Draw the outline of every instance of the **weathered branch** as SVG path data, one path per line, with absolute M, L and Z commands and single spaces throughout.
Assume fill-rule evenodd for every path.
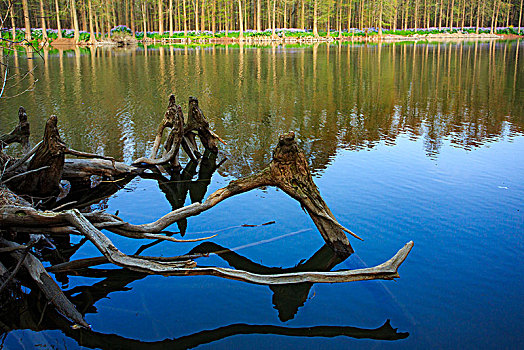
M 39 260 L 31 254 L 28 254 L 23 261 L 23 265 L 37 285 L 47 297 L 49 301 L 53 303 L 59 311 L 76 323 L 86 328 L 90 328 L 81 315 L 63 293 L 60 288 L 56 283 L 49 275 Z M 6 240 L 0 237 L 0 243 L 9 247 L 16 247 L 18 244 Z M 10 254 L 18 260 L 23 259 L 23 254 L 19 251 L 15 251 Z
M 73 225 L 88 238 L 107 259 L 116 265 L 137 271 L 165 275 L 210 275 L 257 284 L 287 284 L 308 282 L 315 283 L 330 283 L 380 279 L 390 279 L 399 278 L 398 269 L 413 247 L 413 242 L 407 243 L 394 257 L 382 264 L 375 267 L 355 270 L 330 272 L 305 272 L 270 275 L 262 275 L 233 269 L 214 267 L 190 268 L 184 268 L 177 264 L 171 262 L 149 261 L 128 256 L 122 253 L 114 246 L 110 240 L 97 229 L 77 210 L 69 210 L 64 213 L 69 221 Z
M 57 117 L 53 115 L 47 120 L 42 144 L 37 148 L 27 167 L 27 171 L 37 169 L 46 166 L 50 166 L 46 170 L 36 173 L 30 174 L 24 177 L 23 181 L 17 186 L 17 193 L 41 196 L 42 197 L 49 196 L 53 196 L 57 194 L 59 190 L 59 186 L 62 176 L 66 147 L 60 138 L 57 123 Z
M 111 161 L 99 159 L 90 160 L 84 159 L 65 159 L 63 174 L 63 179 L 83 178 L 95 175 L 103 176 L 112 178 L 115 177 L 120 177 L 126 175 L 137 175 L 143 172 L 143 169 L 142 169 L 119 162 L 114 162 L 114 165 Z
M 25 109 L 22 107 L 20 107 L 18 112 L 19 122 L 12 132 L 8 134 L 0 135 L 0 149 L 2 149 L 4 145 L 9 144 L 16 142 L 21 143 L 24 153 L 28 152 L 30 148 L 29 140 L 30 132 L 30 127 Z
M 175 167 L 179 167 L 178 154 L 184 133 L 183 114 L 180 106 L 176 105 L 174 95 L 171 95 L 169 99 L 169 106 L 160 125 L 159 126 L 150 158 L 142 157 L 134 161 L 132 165 L 139 165 L 144 163 L 148 165 L 160 165 L 170 163 Z M 164 146 L 165 151 L 162 157 L 156 160 L 156 157 L 162 136 L 163 132 L 166 127 L 170 127 L 171 129 Z
M 169 101 L 167 110 L 164 115 L 163 119 L 158 128 L 153 147 L 149 157 L 151 159 L 156 159 L 158 151 L 161 141 L 163 134 L 164 129 L 169 127 L 169 128 L 173 127 L 174 121 L 178 118 L 177 113 L 182 111 L 177 109 L 181 106 L 176 105 L 175 97 L 172 93 L 169 97 Z M 182 118 L 183 121 L 183 115 Z

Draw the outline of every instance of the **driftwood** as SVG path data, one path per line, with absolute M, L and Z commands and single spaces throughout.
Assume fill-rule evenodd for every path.
M 195 132 L 196 132 L 204 148 L 214 152 L 218 152 L 218 141 L 225 143 L 219 136 L 210 129 L 209 124 L 203 113 L 199 107 L 198 99 L 194 97 L 189 97 L 189 106 L 187 123 L 185 124 L 184 129 L 185 140 L 187 141 L 187 146 L 192 150 L 198 149 L 195 139 Z
M 46 122 L 43 141 L 36 150 L 33 156 L 30 160 L 27 169 L 29 171 L 47 166 L 49 167 L 38 173 L 29 173 L 17 187 L 17 193 L 26 194 L 41 197 L 54 196 L 58 194 L 60 182 L 61 181 L 66 147 L 60 137 L 58 129 L 56 116 L 51 116 Z
M 58 285 L 56 283 L 46 271 L 40 261 L 31 254 L 23 255 L 18 251 L 14 251 L 10 254 L 17 260 L 22 260 L 22 264 L 29 273 L 34 281 L 46 296 L 57 308 L 60 311 L 69 318 L 70 318 L 77 324 L 89 328 L 89 326 L 74 306 L 65 296 Z M 10 247 L 16 247 L 18 244 L 0 238 L 0 243 L 5 246 Z
M 29 138 L 30 134 L 30 127 L 25 109 L 22 107 L 20 107 L 18 112 L 19 122 L 11 133 L 2 135 L 0 137 L 0 149 L 3 149 L 5 145 L 7 145 L 16 142 L 21 144 L 23 149 L 24 153 L 28 152 L 30 148 Z
M 14 257 L 33 277 L 44 284 L 41 288 L 51 301 L 51 292 L 60 297 L 55 304 L 59 310 L 76 323 L 86 327 L 86 323 L 55 284 L 36 257 L 31 254 L 23 238 L 34 233 L 49 235 L 57 242 L 73 233 L 84 236 L 81 243 L 56 259 L 50 270 L 55 272 L 58 280 L 67 271 L 83 269 L 109 262 L 141 276 L 156 274 L 171 276 L 206 275 L 271 286 L 275 294 L 275 305 L 289 304 L 285 295 L 294 294 L 300 297 L 280 315 L 282 320 L 288 320 L 304 302 L 312 283 L 328 283 L 399 278 L 398 269 L 413 247 L 413 242 L 409 242 L 389 260 L 375 267 L 355 270 L 328 271 L 353 252 L 346 233 L 361 239 L 338 222 L 322 198 L 312 178 L 306 158 L 298 147 L 293 132 L 281 136 L 268 166 L 258 173 L 233 181 L 204 199 L 212 175 L 217 168 L 218 142 L 225 142 L 212 131 L 195 98 L 190 98 L 186 123 L 180 108 L 171 94 L 166 112 L 157 132 L 150 156 L 137 159 L 132 166 L 117 162 L 112 158 L 69 149 L 60 139 L 55 115 L 47 121 L 43 140 L 19 160 L 13 160 L 0 151 L 0 161 L 4 169 L 0 190 L 0 248 Z M 187 225 L 187 218 L 208 210 L 229 197 L 265 186 L 277 187 L 299 202 L 312 219 L 328 246 L 299 268 L 286 270 L 270 269 L 247 262 L 232 252 L 218 254 L 236 268 L 196 267 L 195 259 L 207 253 L 195 249 L 185 255 L 176 257 L 149 257 L 140 255 L 143 249 L 162 241 L 181 242 L 194 242 L 208 239 L 215 236 L 186 240 L 174 238 L 172 232 L 164 231 L 177 222 L 182 235 Z M 155 179 L 172 205 L 172 211 L 153 222 L 139 225 L 126 222 L 117 216 L 101 211 L 81 213 L 77 208 L 84 208 L 116 192 L 137 175 Z M 130 238 L 155 240 L 133 255 L 123 254 L 101 230 L 103 229 Z M 70 256 L 88 240 L 101 252 L 103 256 L 77 261 L 69 261 Z M 191 160 L 182 171 L 178 159 L 181 145 Z M 61 200 L 56 200 L 63 179 L 70 182 L 69 192 Z M 45 208 L 55 208 L 50 211 L 37 210 L 32 204 L 35 199 L 48 198 Z M 165 128 L 170 128 L 161 158 L 157 158 Z M 90 158 L 89 160 L 65 159 L 66 154 Z M 21 109 L 19 126 L 28 121 L 25 112 Z M 94 174 L 102 179 L 93 186 L 91 178 Z M 204 147 L 203 155 L 199 152 L 196 137 Z M 170 180 L 163 175 L 164 166 L 170 171 Z M 189 192 L 192 204 L 183 206 Z M 22 240 L 15 244 L 6 234 Z M 34 259 L 33 272 L 26 264 Z M 29 202 L 16 194 L 28 195 Z M 197 183 L 189 181 L 198 173 Z M 326 260 L 326 252 L 334 255 Z M 15 193 L 5 187 L 6 182 Z
M 175 104 L 175 100 L 174 95 L 171 95 L 169 105 L 161 124 L 159 126 L 150 158 L 142 157 L 133 162 L 133 165 L 139 165 L 143 163 L 149 165 L 158 165 L 170 163 L 175 167 L 179 167 L 178 155 L 180 146 L 182 142 L 184 134 L 183 117 L 181 107 Z M 164 147 L 165 149 L 163 156 L 157 160 L 156 157 L 164 129 L 168 127 L 172 128 L 169 134 Z

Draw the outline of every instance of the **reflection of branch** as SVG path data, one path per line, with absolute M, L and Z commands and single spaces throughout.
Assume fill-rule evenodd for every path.
M 346 259 L 336 254 L 329 246 L 325 245 L 321 248 L 310 258 L 306 261 L 301 261 L 297 266 L 290 268 L 268 267 L 254 262 L 242 256 L 237 253 L 212 242 L 204 242 L 199 245 L 190 251 L 189 254 L 199 253 L 200 254 L 216 254 L 234 268 L 262 274 L 275 274 L 310 271 L 330 271 L 337 265 Z M 313 283 L 304 283 L 277 285 L 269 286 L 274 293 L 272 299 L 275 309 L 277 309 L 280 320 L 284 322 L 294 318 L 299 309 L 306 302 Z
M 399 332 L 390 325 L 390 320 L 387 320 L 381 327 L 374 329 L 368 329 L 345 326 L 283 327 L 284 326 L 266 325 L 233 324 L 210 330 L 206 330 L 182 337 L 154 342 L 144 342 L 123 337 L 113 334 L 106 334 L 84 330 L 62 329 L 65 334 L 77 340 L 81 346 L 86 346 L 94 348 L 109 349 L 188 349 L 215 342 L 236 335 L 265 334 L 298 337 L 326 337 L 330 338 L 340 336 L 344 336 L 359 339 L 388 340 L 393 341 L 407 338 L 410 334 L 406 332 Z
M 2 313 L 2 322 L 5 326 L 3 331 L 9 331 L 13 329 L 31 329 L 36 331 L 45 330 L 60 330 L 67 336 L 77 341 L 78 345 L 91 348 L 110 349 L 145 349 L 149 350 L 162 349 L 185 349 L 197 347 L 201 345 L 213 343 L 232 336 L 258 334 L 300 337 L 325 337 L 330 338 L 340 336 L 362 339 L 393 341 L 408 338 L 409 332 L 400 332 L 391 326 L 389 319 L 381 326 L 374 329 L 369 329 L 346 326 L 287 327 L 272 325 L 233 324 L 210 330 L 205 330 L 177 338 L 151 342 L 145 342 L 120 336 L 115 334 L 106 334 L 84 329 L 73 329 L 64 317 L 53 310 L 47 312 L 41 325 L 35 323 L 40 317 L 38 296 L 31 294 L 24 299 L 19 308 L 24 310 L 24 317 L 20 317 L 20 313 L 15 306 L 11 304 L 9 312 Z

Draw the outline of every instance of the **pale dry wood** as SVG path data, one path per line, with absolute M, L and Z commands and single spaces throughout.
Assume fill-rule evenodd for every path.
M 300 283 L 306 282 L 315 283 L 337 283 L 377 279 L 390 279 L 399 278 L 398 269 L 413 247 L 413 242 L 409 242 L 390 259 L 384 263 L 374 267 L 355 270 L 347 270 L 331 272 L 302 272 L 271 275 L 262 275 L 239 270 L 215 267 L 185 268 L 171 262 L 165 262 L 135 258 L 126 255 L 119 251 L 106 236 L 96 229 L 77 209 L 64 211 L 69 222 L 87 237 L 108 260 L 119 266 L 128 268 L 132 270 L 154 274 L 183 276 L 192 275 L 209 275 L 252 283 L 266 285 Z
M 158 151 L 165 128 L 172 127 L 175 119 L 177 117 L 178 109 L 180 106 L 176 105 L 176 101 L 175 97 L 172 93 L 169 97 L 168 107 L 165 113 L 162 121 L 159 126 L 157 130 L 153 147 L 149 157 L 151 159 L 156 159 Z M 181 108 L 180 111 L 181 114 Z M 182 118 L 183 121 L 183 115 Z
M 66 159 L 64 165 L 63 174 L 63 178 L 66 179 L 82 178 L 94 175 L 109 177 L 120 177 L 126 175 L 135 175 L 140 174 L 144 170 L 133 166 L 131 166 L 121 162 L 114 162 L 114 165 L 110 160 L 96 159 L 89 160 L 85 159 Z
M 13 165 L 6 169 L 5 173 L 9 173 L 15 170 L 28 160 L 36 151 L 43 141 L 41 141 L 38 143 L 28 152 L 21 158 L 14 163 Z
M 60 312 L 77 324 L 87 328 L 91 328 L 90 327 L 72 303 L 67 298 L 53 279 L 48 274 L 40 261 L 29 252 L 23 261 L 23 265 L 39 288 L 45 294 L 49 301 L 53 303 Z M 0 243 L 5 246 L 10 247 L 15 247 L 19 244 L 8 241 L 0 237 Z M 10 254 L 18 260 L 22 259 L 23 254 L 19 251 L 15 251 Z

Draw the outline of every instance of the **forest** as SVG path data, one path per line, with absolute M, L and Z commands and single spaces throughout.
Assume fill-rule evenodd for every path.
M 3 0 L 1 5 L 3 35 L 21 36 L 28 40 L 40 39 L 45 40 L 72 36 L 77 41 L 95 41 L 118 32 L 125 32 L 135 35 L 138 39 L 188 36 L 234 37 L 275 35 L 279 31 L 285 30 L 285 35 L 296 36 L 335 36 L 380 34 L 387 32 L 404 35 L 418 31 L 437 33 L 446 31 L 483 32 L 506 34 L 521 34 L 523 0 L 480 0 L 476 1 L 456 0 L 254 0 L 126 0 L 122 1 L 108 0 Z

